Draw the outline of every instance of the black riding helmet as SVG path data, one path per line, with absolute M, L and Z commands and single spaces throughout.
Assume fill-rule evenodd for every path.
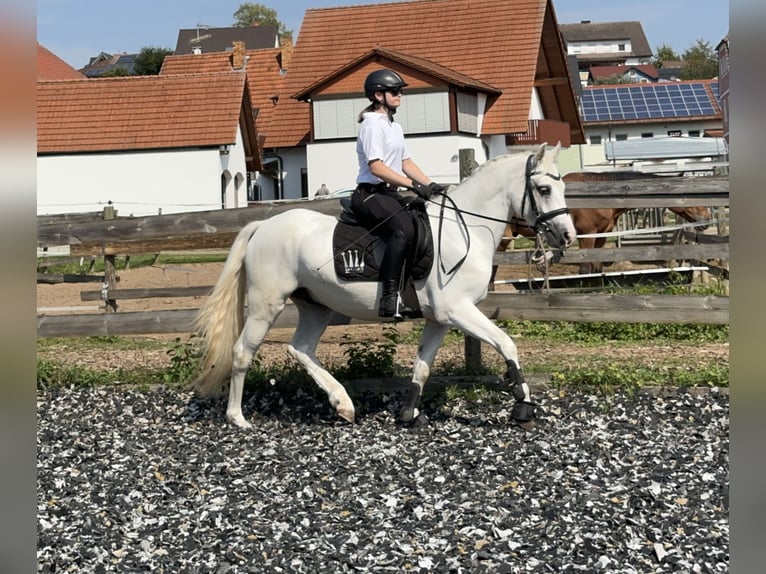
M 397 72 L 389 69 L 381 69 L 370 73 L 367 77 L 364 85 L 366 97 L 371 101 L 375 101 L 374 93 L 378 90 L 382 92 L 404 87 L 408 85 Z

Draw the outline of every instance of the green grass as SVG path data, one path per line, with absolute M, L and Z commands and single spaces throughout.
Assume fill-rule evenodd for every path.
M 226 261 L 226 253 L 174 254 L 150 255 L 134 255 L 129 257 L 115 256 L 115 270 L 123 270 L 127 268 L 137 268 L 155 265 L 165 265 L 200 264 Z M 47 267 L 47 273 L 56 274 L 87 274 L 104 272 L 104 258 L 96 258 L 91 269 L 91 260 L 84 260 L 82 266 L 79 262 L 61 258 L 51 257 L 44 260 L 38 259 L 37 268 Z
M 574 348 L 564 360 L 553 351 L 549 357 L 524 364 L 525 373 L 549 373 L 553 384 L 559 387 L 583 388 L 604 393 L 620 390 L 632 391 L 645 386 L 708 387 L 729 385 L 729 363 L 691 364 L 681 350 L 676 357 L 667 358 L 659 365 L 653 357 L 630 352 L 630 347 L 650 341 L 656 344 L 668 343 L 678 346 L 726 342 L 730 328 L 725 325 L 707 325 L 509 321 L 498 323 L 517 341 L 549 343 L 554 342 L 570 345 Z M 86 352 L 116 350 L 163 349 L 169 355 L 170 365 L 162 368 L 126 368 L 115 371 L 63 364 L 53 359 L 38 359 L 37 389 L 123 384 L 141 386 L 160 384 L 180 386 L 194 377 L 199 363 L 197 343 L 193 337 L 183 340 L 179 338 L 170 343 L 147 339 L 126 337 L 86 337 L 88 338 L 38 339 L 38 351 L 48 351 L 51 355 L 61 346 Z M 326 365 L 329 371 L 341 381 L 365 378 L 405 376 L 410 373 L 410 365 L 398 361 L 397 350 L 400 343 L 414 343 L 420 332 L 418 325 L 403 335 L 395 326 L 385 328 L 382 340 L 352 340 L 349 336 L 344 343 L 344 359 L 338 364 Z M 246 384 L 251 387 L 276 384 L 296 386 L 311 394 L 317 390 L 304 370 L 292 361 L 266 365 L 258 355 L 247 377 Z M 485 361 L 480 372 L 468 372 L 462 361 L 436 359 L 431 376 L 471 377 L 477 375 L 502 373 L 504 366 L 500 357 Z M 607 354 L 602 357 L 591 351 L 605 345 L 627 349 L 619 363 Z M 451 331 L 448 336 L 454 343 L 462 340 L 461 332 Z M 578 354 L 577 348 L 592 352 Z

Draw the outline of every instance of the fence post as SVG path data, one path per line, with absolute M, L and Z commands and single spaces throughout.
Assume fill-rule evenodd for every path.
M 481 341 L 466 335 L 464 342 L 465 366 L 467 371 L 479 372 L 481 368 Z M 476 166 L 474 149 L 459 149 L 459 169 L 461 181 L 471 174 Z
M 107 292 L 115 289 L 117 280 L 116 275 L 116 268 L 115 266 L 116 258 L 114 254 L 104 255 L 104 286 Z M 116 215 L 116 211 L 110 201 L 103 209 L 103 220 L 115 219 Z M 116 299 L 104 299 L 106 312 L 116 312 L 118 307 Z

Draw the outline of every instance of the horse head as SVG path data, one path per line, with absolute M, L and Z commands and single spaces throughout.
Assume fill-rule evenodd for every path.
M 713 219 L 712 211 L 708 207 L 700 206 L 689 206 L 687 207 L 672 207 L 668 209 L 674 213 L 681 216 L 686 221 L 692 223 L 709 221 Z M 696 229 L 700 230 L 704 230 L 708 228 L 709 224 L 696 226 Z
M 543 143 L 535 154 L 529 156 L 527 161 L 525 189 L 520 212 L 523 218 L 535 233 L 544 235 L 547 242 L 554 247 L 564 249 L 572 244 L 577 234 L 565 200 L 565 184 L 557 166 L 557 160 L 561 145 L 560 141 L 553 149 Z

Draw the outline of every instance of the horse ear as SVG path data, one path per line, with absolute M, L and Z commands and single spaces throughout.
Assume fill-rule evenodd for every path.
M 540 146 L 535 156 L 536 163 L 538 163 L 539 164 L 543 157 L 547 146 L 547 142 L 543 142 Z
M 553 155 L 554 163 L 557 159 L 561 148 L 561 144 L 560 140 L 559 140 L 553 151 Z

